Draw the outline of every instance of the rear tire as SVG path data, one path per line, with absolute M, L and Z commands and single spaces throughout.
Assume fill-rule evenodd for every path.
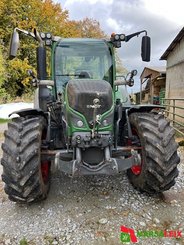
M 2 179 L 5 183 L 5 191 L 8 195 L 10 200 L 15 202 L 24 203 L 28 203 L 47 198 L 46 197 L 49 189 L 50 182 L 49 180 L 50 166 L 50 162 L 47 166 L 43 165 L 46 163 L 41 161 L 41 141 L 43 136 L 42 134 L 45 129 L 46 125 L 45 119 L 41 117 L 27 118 L 20 117 L 12 120 L 8 125 L 8 129 L 5 133 L 5 141 L 2 145 L 3 155 L 1 162 L 3 166 L 3 170 Z M 47 171 L 47 176 L 45 176 L 46 172 L 43 171 Z
M 180 161 L 177 152 L 178 145 L 175 141 L 174 136 L 174 129 L 170 126 L 168 121 L 164 117 L 163 115 L 150 113 L 133 113 L 129 116 L 131 127 L 137 135 L 139 143 L 138 145 L 142 147 L 141 154 L 141 171 L 135 172 L 133 168 L 129 169 L 127 172 L 130 181 L 134 187 L 142 191 L 150 193 L 157 193 L 165 191 L 171 188 L 175 183 L 175 179 L 178 175 L 178 171 L 177 166 Z

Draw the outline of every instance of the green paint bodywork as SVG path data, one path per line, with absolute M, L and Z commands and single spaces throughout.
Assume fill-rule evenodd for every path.
M 65 93 L 64 107 L 66 112 L 66 116 L 68 125 L 68 136 L 71 136 L 73 133 L 78 132 L 90 132 L 91 130 L 86 119 L 82 114 L 77 111 L 73 110 L 73 108 L 71 108 L 68 102 L 68 100 L 67 93 Z M 83 122 L 84 126 L 82 127 L 76 127 L 71 119 L 72 115 L 76 116 Z M 99 128 L 98 124 L 95 129 L 99 131 L 111 131 L 112 133 L 113 128 L 113 124 L 109 124 L 111 125 L 105 127 L 101 127 Z M 101 122 L 112 113 L 114 109 L 114 105 L 113 105 L 110 110 L 107 111 L 101 115 Z
M 116 78 L 116 68 L 115 57 L 114 48 L 111 42 L 105 40 L 95 39 L 60 39 L 59 41 L 55 42 L 53 42 L 51 49 L 51 77 L 56 83 L 55 76 L 55 61 L 57 46 L 62 43 L 75 43 L 76 45 L 79 43 L 88 43 L 96 45 L 99 43 L 105 44 L 103 45 L 108 47 L 111 58 L 112 65 L 111 69 L 112 69 L 111 79 L 112 95 L 114 103 L 110 110 L 107 111 L 101 115 L 101 120 L 100 118 L 101 123 L 105 118 L 111 117 L 111 124 L 107 126 L 101 126 L 97 125 L 95 130 L 102 131 L 108 131 L 113 132 L 114 128 L 113 121 L 114 114 L 113 113 L 116 99 L 120 97 L 123 102 L 123 97 L 121 98 L 122 92 L 116 89 L 118 88 L 114 86 L 114 82 Z M 73 133 L 78 132 L 90 132 L 91 130 L 85 116 L 71 108 L 68 102 L 67 93 L 66 94 L 66 89 L 63 89 L 64 106 L 64 110 L 66 118 L 67 124 L 67 135 L 71 137 Z M 73 117 L 71 116 L 79 118 L 83 123 L 83 127 L 76 127 L 71 119 Z M 57 87 L 55 85 L 53 89 L 53 94 L 56 99 L 57 97 L 57 90 L 56 92 Z

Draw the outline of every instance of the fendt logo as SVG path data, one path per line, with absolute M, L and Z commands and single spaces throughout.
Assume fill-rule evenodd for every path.
M 133 242 L 131 243 L 136 243 L 138 242 L 138 238 L 160 238 L 164 237 L 171 238 L 182 238 L 182 231 L 176 230 L 178 231 L 174 230 L 166 231 L 168 230 L 160 231 L 146 230 L 144 231 L 138 230 L 136 233 L 134 229 L 128 228 L 124 226 L 121 226 L 121 232 L 120 239 L 122 243 L 128 243 Z
M 95 98 L 93 101 L 93 105 L 87 105 L 86 107 L 88 108 L 97 109 L 101 107 L 100 103 L 99 105 L 100 101 L 98 98 Z

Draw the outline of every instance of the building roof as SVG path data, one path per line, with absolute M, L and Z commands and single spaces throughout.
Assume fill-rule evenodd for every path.
M 150 70 L 150 74 L 149 75 L 151 74 L 151 71 L 155 71 L 162 74 L 166 74 L 166 66 L 162 66 L 156 67 L 158 66 L 151 66 L 153 67 L 149 66 L 151 67 L 144 67 L 144 68 L 140 76 L 141 78 L 143 74 L 146 69 L 149 70 Z
M 156 67 L 158 66 L 155 66 L 151 67 L 147 67 L 148 69 L 156 71 L 160 73 L 166 73 L 166 66 L 160 66 Z
M 170 53 L 176 46 L 184 36 L 184 26 L 175 38 L 171 43 L 164 53 L 160 58 L 160 60 L 167 60 L 167 58 Z

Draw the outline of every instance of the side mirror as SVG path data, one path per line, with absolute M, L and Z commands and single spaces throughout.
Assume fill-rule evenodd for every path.
M 17 54 L 18 49 L 20 44 L 19 41 L 19 34 L 15 28 L 14 30 L 11 38 L 10 47 L 10 55 L 9 53 L 10 58 L 15 58 Z
M 141 52 L 142 60 L 148 62 L 150 61 L 151 47 L 151 39 L 150 37 L 146 35 L 147 36 L 143 36 L 142 39 Z

